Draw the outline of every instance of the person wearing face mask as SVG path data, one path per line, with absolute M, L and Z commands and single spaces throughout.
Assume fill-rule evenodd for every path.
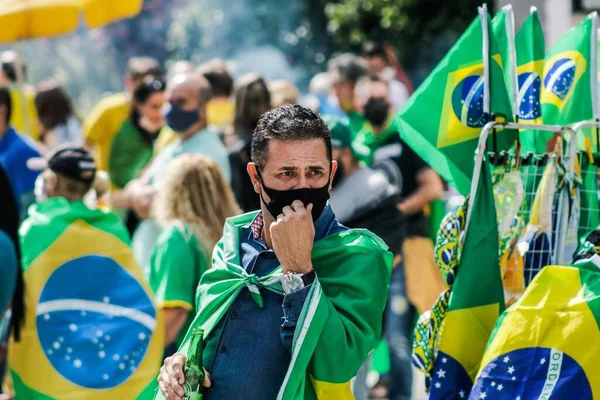
M 375 77 L 370 77 L 359 82 L 357 91 L 362 102 L 363 113 L 369 121 L 354 140 L 353 147 L 359 159 L 368 165 L 385 173 L 391 183 L 397 187 L 400 192 L 400 199 L 397 204 L 397 209 L 405 216 L 406 230 L 406 237 L 402 244 L 403 267 L 394 270 L 388 303 L 386 334 L 390 350 L 389 400 L 410 399 L 412 378 L 410 346 L 409 336 L 405 330 L 407 321 L 411 321 L 415 306 L 421 311 L 426 303 L 430 308 L 444 288 L 433 257 L 433 244 L 429 236 L 427 219 L 425 211 L 429 204 L 443 195 L 444 188 L 440 176 L 432 169 L 401 139 L 393 120 L 389 96 L 389 86 L 387 82 Z
M 192 153 L 206 155 L 214 160 L 227 180 L 231 182 L 231 168 L 226 150 L 216 130 L 207 126 L 206 111 L 206 105 L 212 97 L 212 92 L 209 82 L 202 76 L 192 72 L 173 77 L 167 88 L 165 95 L 168 104 L 164 115 L 167 126 L 177 134 L 176 139 L 165 147 L 152 161 L 140 178 L 131 181 L 125 188 L 126 200 L 141 221 L 133 236 L 133 249 L 139 264 L 144 268 L 148 267 L 153 247 L 160 232 L 158 226 L 151 217 L 150 213 L 152 204 L 155 194 L 161 187 L 165 172 L 171 161 L 180 155 Z
M 228 219 L 225 224 L 223 237 L 215 247 L 212 265 L 204 274 L 196 292 L 197 315 L 191 327 L 205 329 L 205 346 L 202 363 L 208 374 L 204 384 L 203 399 L 257 400 L 282 398 L 288 400 L 327 398 L 336 399 L 353 398 L 350 382 L 380 337 L 383 312 L 393 257 L 381 239 L 366 230 L 352 230 L 340 225 L 328 201 L 331 184 L 338 165 L 332 158 L 330 133 L 326 125 L 312 110 L 296 105 L 276 108 L 262 115 L 252 137 L 251 156 L 247 169 L 260 202 L 260 210 Z M 178 352 L 165 360 L 158 381 L 160 391 L 156 398 L 181 399 L 184 395 L 185 348 L 189 341 L 189 333 Z
M 328 69 L 334 93 L 339 106 L 347 117 L 353 139 L 363 127 L 366 121 L 364 117 L 357 108 L 355 92 L 355 88 L 358 81 L 362 78 L 367 75 L 367 68 L 363 60 L 355 55 L 350 53 L 346 53 L 336 57 L 329 61 Z

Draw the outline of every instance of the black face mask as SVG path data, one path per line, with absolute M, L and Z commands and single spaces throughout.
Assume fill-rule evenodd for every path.
M 343 179 L 345 175 L 344 164 L 340 161 L 342 160 L 337 160 L 337 169 L 332 181 L 332 188 L 336 188 Z
M 363 110 L 365 116 L 373 126 L 381 127 L 385 123 L 388 117 L 389 111 L 389 104 L 385 100 L 378 98 L 370 98 L 365 105 Z
M 270 214 L 276 219 L 281 214 L 284 207 L 289 206 L 296 200 L 301 201 L 304 205 L 313 204 L 312 215 L 313 222 L 317 220 L 326 206 L 327 202 L 330 197 L 329 192 L 329 182 L 321 188 L 306 188 L 287 190 L 278 190 L 267 187 L 263 181 L 259 171 L 258 176 L 264 191 L 272 201 L 268 202 L 263 197 L 261 192 L 260 196 Z

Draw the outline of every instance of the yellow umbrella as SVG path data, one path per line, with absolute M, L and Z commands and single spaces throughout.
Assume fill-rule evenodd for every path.
M 85 19 L 86 25 L 90 28 L 96 28 L 112 22 L 138 14 L 142 8 L 143 0 L 0 0 L 0 43 L 11 42 L 28 39 L 44 38 L 62 35 L 73 32 L 77 28 L 81 15 Z

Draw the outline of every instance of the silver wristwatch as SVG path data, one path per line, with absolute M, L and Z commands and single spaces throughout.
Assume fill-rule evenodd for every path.
M 306 274 L 300 273 L 288 272 L 283 274 L 281 280 L 282 287 L 284 294 L 288 294 L 304 288 L 309 285 L 314 281 L 315 274 L 314 270 Z

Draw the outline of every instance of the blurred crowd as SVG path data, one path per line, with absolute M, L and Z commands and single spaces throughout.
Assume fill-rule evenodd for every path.
M 410 82 L 388 45 L 366 43 L 361 54 L 342 54 L 328 61 L 328 70 L 313 77 L 308 94 L 302 95 L 292 82 L 281 80 L 269 81 L 255 72 L 234 78 L 224 60 L 214 59 L 198 66 L 182 60 L 165 69 L 151 58 L 142 57 L 130 59 L 122 92 L 103 98 L 86 117 L 78 113 L 68 92 L 52 79 L 34 87 L 28 86 L 26 62 L 10 51 L 0 55 L 0 179 L 3 205 L 10 190 L 19 215 L 12 223 L 9 206 L 1 206 L 0 258 L 9 260 L 8 254 L 19 253 L 16 228 L 26 218 L 29 206 L 60 196 L 70 201 L 82 201 L 89 208 L 115 213 L 127 228 L 135 257 L 153 291 L 165 319 L 165 355 L 176 351 L 196 313 L 195 291 L 203 271 L 209 267 L 213 248 L 222 235 L 225 218 L 260 208 L 260 197 L 247 172 L 252 134 L 261 115 L 272 108 L 300 103 L 317 111 L 328 124 L 332 137 L 333 155 L 339 166 L 332 183 L 330 203 L 339 221 L 350 228 L 367 228 L 382 238 L 395 256 L 388 305 L 384 318 L 384 335 L 389 351 L 389 373 L 381 376 L 375 384 L 366 385 L 369 361 L 359 373 L 355 386 L 356 399 L 377 398 L 408 399 L 412 396 L 411 333 L 416 314 L 428 310 L 444 288 L 434 262 L 429 218 L 432 203 L 445 195 L 445 183 L 401 138 L 392 118 L 413 92 Z M 17 277 L 12 305 L 2 325 L 4 346 L 10 330 L 16 334 L 23 315 L 23 280 Z M 86 158 L 92 156 L 96 171 L 93 179 L 82 179 L 85 171 L 71 176 L 69 163 Z M 39 169 L 30 159 L 41 158 L 48 161 Z

